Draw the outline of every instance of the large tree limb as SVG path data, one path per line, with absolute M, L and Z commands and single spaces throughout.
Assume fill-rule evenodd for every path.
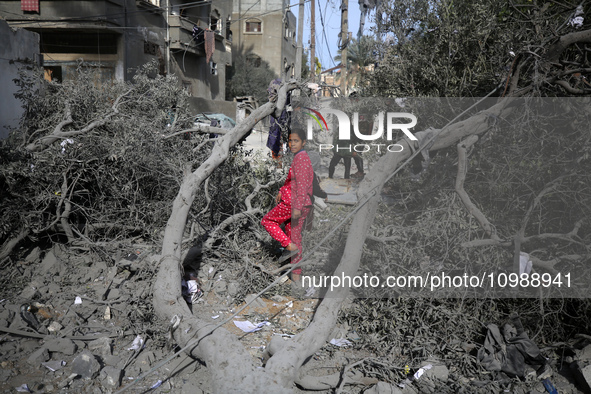
M 173 203 L 172 211 L 166 226 L 164 235 L 161 260 L 154 289 L 154 305 L 156 313 L 162 318 L 168 320 L 175 315 L 184 317 L 178 328 L 174 333 L 175 340 L 181 345 L 194 344 L 189 353 L 207 364 L 213 376 L 214 391 L 222 393 L 243 392 L 253 391 L 255 387 L 262 387 L 269 392 L 283 390 L 274 377 L 254 367 L 251 356 L 238 341 L 235 336 L 222 328 L 212 331 L 213 325 L 191 316 L 191 313 L 181 295 L 180 283 L 181 279 L 181 253 L 182 239 L 189 211 L 198 191 L 203 183 L 219 165 L 225 161 L 229 154 L 229 150 L 261 120 L 272 113 L 276 108 L 274 103 L 269 102 L 255 110 L 242 122 L 216 141 L 209 158 L 194 171 L 185 176 L 178 194 Z M 287 91 L 294 88 L 296 84 L 286 84 L 280 88 L 280 97 L 287 95 Z M 228 349 L 232 349 L 233 355 L 227 355 Z
M 557 62 L 563 52 L 572 44 L 582 42 L 591 43 L 591 30 L 585 30 L 578 32 L 571 33 L 560 37 L 557 42 L 550 46 L 547 52 L 545 57 L 547 61 L 552 62 Z

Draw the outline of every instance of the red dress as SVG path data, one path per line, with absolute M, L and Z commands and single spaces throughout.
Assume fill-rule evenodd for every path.
M 297 245 L 299 252 L 292 260 L 292 264 L 298 263 L 301 259 L 302 249 L 301 245 L 302 239 L 301 233 L 305 219 L 310 210 L 312 205 L 313 179 L 314 174 L 311 162 L 306 151 L 302 150 L 295 155 L 286 180 L 280 190 L 281 196 L 281 200 L 277 206 L 264 216 L 261 223 L 269 234 L 276 240 L 280 242 L 282 247 L 286 247 L 292 242 Z M 301 211 L 301 218 L 291 220 L 292 209 L 296 209 Z M 295 274 L 301 274 L 301 269 L 298 268 L 291 271 Z M 279 226 L 286 221 L 285 232 Z

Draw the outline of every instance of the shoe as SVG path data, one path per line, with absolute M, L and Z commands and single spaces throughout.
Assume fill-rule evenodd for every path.
M 362 178 L 366 175 L 365 174 L 364 172 L 359 172 L 359 171 L 351 176 L 353 177 L 351 178 Z
M 297 250 L 290 251 L 286 249 L 285 249 L 282 254 L 280 258 L 278 259 L 278 263 L 281 263 L 288 260 L 292 257 L 298 254 L 300 252 Z

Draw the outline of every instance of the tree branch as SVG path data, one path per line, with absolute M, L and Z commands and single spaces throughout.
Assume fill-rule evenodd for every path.
M 475 217 L 479 223 L 481 227 L 490 238 L 497 241 L 500 241 L 493 226 L 478 207 L 473 203 L 464 188 L 464 183 L 467 170 L 467 159 L 466 150 L 474 144 L 478 140 L 478 136 L 472 135 L 457 145 L 458 157 L 458 166 L 455 187 L 456 191 L 469 213 Z
M 70 107 L 69 102 L 66 102 L 66 119 L 57 125 L 52 133 L 28 144 L 25 149 L 30 152 L 38 152 L 44 150 L 56 141 L 82 134 L 87 133 L 97 127 L 104 125 L 110 118 L 119 113 L 118 107 L 123 97 L 130 93 L 132 88 L 118 97 L 111 108 L 111 113 L 107 114 L 102 118 L 92 122 L 85 127 L 79 130 L 63 131 L 64 127 L 73 123 L 73 120 Z
M 586 30 L 584 31 L 571 33 L 560 37 L 557 42 L 550 46 L 545 56 L 546 60 L 549 62 L 557 62 L 563 52 L 572 44 L 580 42 L 584 42 L 591 43 L 591 30 Z

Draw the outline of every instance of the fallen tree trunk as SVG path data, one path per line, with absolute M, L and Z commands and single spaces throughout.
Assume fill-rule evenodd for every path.
M 213 390 L 218 393 L 249 392 L 290 392 L 299 376 L 299 370 L 306 360 L 326 344 L 329 336 L 337 321 L 342 304 L 349 291 L 345 287 L 329 292 L 319 305 L 309 326 L 289 341 L 281 344 L 278 349 L 269 348 L 271 356 L 264 368 L 255 368 L 251 357 L 234 335 L 221 328 L 212 331 L 214 325 L 201 321 L 192 315 L 181 295 L 180 287 L 181 275 L 181 244 L 188 212 L 198 190 L 206 178 L 227 158 L 229 150 L 256 122 L 277 109 L 271 102 L 255 110 L 252 115 L 222 138 L 214 147 L 211 156 L 195 171 L 186 175 L 173 205 L 173 209 L 165 231 L 161 259 L 154 291 L 154 304 L 157 314 L 162 318 L 169 320 L 174 316 L 183 317 L 182 321 L 174 333 L 174 338 L 181 346 L 194 345 L 188 353 L 205 362 L 212 374 Z M 411 156 L 409 142 L 403 140 L 398 142 L 406 148 L 401 153 L 384 155 L 373 167 L 361 184 L 358 192 L 359 200 L 367 201 L 357 212 L 353 219 L 342 259 L 334 274 L 354 276 L 357 272 L 365 239 L 375 217 L 382 187 L 392 172 Z M 434 139 L 431 150 L 442 149 L 456 144 L 464 137 L 485 132 L 488 128 L 488 115 L 503 117 L 507 100 L 490 107 L 486 114 L 482 113 L 444 129 Z M 433 135 L 433 130 L 414 134 L 421 140 Z
M 210 157 L 194 171 L 186 173 L 177 196 L 173 203 L 172 212 L 165 228 L 160 264 L 154 288 L 154 305 L 157 315 L 169 321 L 174 315 L 183 319 L 174 333 L 174 338 L 182 347 L 194 342 L 195 346 L 188 351 L 191 355 L 205 362 L 211 371 L 214 390 L 221 393 L 250 392 L 256 387 L 263 387 L 270 392 L 276 392 L 282 389 L 268 374 L 256 373 L 251 357 L 234 335 L 221 328 L 209 333 L 214 325 L 204 322 L 192 315 L 181 294 L 181 250 L 183 234 L 191 206 L 201 186 L 217 167 L 225 161 L 231 148 L 261 120 L 284 106 L 288 89 L 294 89 L 294 84 L 281 87 L 277 104 L 270 102 L 258 108 L 247 118 L 215 143 Z

